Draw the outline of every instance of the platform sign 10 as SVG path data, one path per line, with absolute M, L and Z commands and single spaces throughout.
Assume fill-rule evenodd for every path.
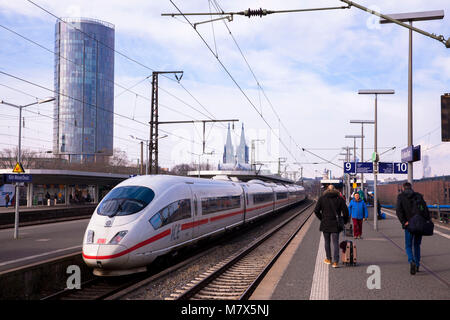
M 350 174 L 351 173 L 356 173 L 356 169 L 355 162 L 344 162 L 344 173 Z
M 394 167 L 394 174 L 407 174 L 408 172 L 408 163 L 404 162 L 400 162 L 396 163 L 393 163 Z
M 408 172 L 408 163 L 404 162 L 396 162 L 392 163 L 380 162 L 379 165 L 379 173 L 382 174 L 407 174 Z

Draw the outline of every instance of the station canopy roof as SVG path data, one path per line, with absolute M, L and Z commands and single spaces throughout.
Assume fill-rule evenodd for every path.
M 258 174 L 257 175 L 255 171 L 251 170 L 234 171 L 232 170 L 202 170 L 200 171 L 189 171 L 188 176 L 194 177 L 207 178 L 211 178 L 215 176 L 226 176 L 231 178 L 235 177 L 241 181 L 246 182 L 253 179 L 258 179 L 267 182 L 284 183 L 293 185 L 294 181 L 287 179 L 281 177 L 277 175 Z

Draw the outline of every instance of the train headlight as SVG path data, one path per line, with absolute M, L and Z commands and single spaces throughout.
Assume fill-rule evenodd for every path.
M 92 230 L 88 230 L 86 241 L 87 244 L 92 244 L 94 239 L 94 231 Z
M 128 231 L 126 230 L 118 232 L 114 237 L 113 237 L 109 243 L 110 244 L 119 244 L 120 241 L 124 238 Z

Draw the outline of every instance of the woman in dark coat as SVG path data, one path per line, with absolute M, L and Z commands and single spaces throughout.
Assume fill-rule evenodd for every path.
M 349 216 L 348 209 L 343 198 L 339 196 L 339 193 L 333 185 L 329 185 L 327 189 L 319 199 L 314 210 L 315 214 L 321 222 L 320 225 L 320 231 L 323 232 L 325 243 L 326 258 L 324 263 L 331 264 L 331 249 L 330 242 L 333 241 L 333 262 L 332 267 L 338 267 L 339 257 L 339 233 L 343 230 L 338 228 L 338 220 L 337 216 L 342 216 L 345 224 L 349 221 Z

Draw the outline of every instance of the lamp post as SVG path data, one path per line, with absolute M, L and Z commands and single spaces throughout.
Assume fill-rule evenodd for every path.
M 139 138 L 132 135 L 129 135 L 132 139 L 139 140 L 141 144 L 141 167 L 143 162 L 142 160 L 143 156 L 143 154 L 142 156 L 143 150 L 142 145 L 144 141 L 146 145 L 146 151 L 147 149 L 146 156 L 146 169 L 145 174 L 148 175 L 149 165 L 149 140 Z M 168 135 L 166 134 L 162 136 L 157 138 L 157 140 L 162 139 L 168 137 Z M 142 172 L 141 173 L 142 175 Z
M 346 135 L 345 138 L 353 138 L 354 142 L 353 159 L 353 160 L 355 164 L 355 171 L 356 171 L 356 139 L 359 138 L 364 138 L 364 136 L 358 135 Z M 350 181 L 349 184 L 349 191 L 351 191 L 350 185 Z M 349 199 L 350 201 L 350 197 L 351 193 L 349 193 Z M 356 173 L 355 172 L 355 177 L 356 177 Z
M 1 100 L 0 103 L 7 105 L 12 106 L 19 109 L 19 122 L 18 145 L 18 150 L 17 161 L 20 165 L 21 161 L 21 138 L 22 116 L 22 109 L 36 104 L 41 104 L 53 101 L 55 98 L 53 97 L 37 100 L 36 102 L 25 105 L 17 105 Z M 19 235 L 18 236 L 19 220 L 19 184 L 20 183 L 16 182 L 15 191 L 15 214 L 14 235 L 14 239 L 18 239 Z
M 200 176 L 201 167 L 200 169 L 200 164 L 201 156 L 204 155 L 213 155 L 214 153 L 214 151 L 212 151 L 208 153 L 201 153 L 199 154 L 188 151 L 191 155 L 198 156 L 198 178 L 200 178 L 201 174 Z
M 251 153 L 252 157 L 251 166 L 254 171 L 256 171 L 256 150 L 255 152 L 256 147 L 255 142 L 260 142 L 264 144 L 265 142 L 265 140 L 263 139 L 252 139 L 251 142 Z
M 356 167 L 356 139 L 358 138 L 362 138 L 363 140 L 364 136 L 360 135 L 346 135 L 345 138 L 353 138 L 354 140 L 354 152 L 353 157 L 354 155 L 355 169 Z
M 361 137 L 362 135 L 361 142 L 361 162 L 364 162 L 364 124 L 374 124 L 374 121 L 372 120 L 350 120 L 350 123 L 360 123 L 361 125 Z M 364 191 L 364 175 L 365 174 L 361 173 L 361 191 L 362 189 L 365 195 L 367 194 Z
M 373 169 L 374 175 L 374 214 L 373 212 L 374 218 L 374 230 L 376 231 L 378 230 L 377 225 L 377 212 L 378 208 L 377 199 L 377 182 L 378 166 L 379 156 L 377 152 L 377 98 L 378 94 L 395 94 L 394 90 L 389 89 L 387 90 L 358 90 L 358 94 L 375 94 L 375 104 L 374 127 L 374 154 L 372 155 L 372 159 L 374 163 Z
M 413 49 L 412 44 L 413 30 L 409 28 L 409 43 L 408 66 L 408 126 L 407 132 L 408 136 L 408 147 L 412 147 L 413 143 L 413 127 L 412 92 L 413 88 L 412 71 L 413 58 L 412 53 Z M 438 20 L 444 18 L 444 10 L 435 10 L 437 11 L 415 12 L 411 13 L 389 14 L 388 16 L 391 18 L 401 22 L 409 22 L 409 24 L 412 28 L 413 21 L 417 21 Z M 408 182 L 413 184 L 413 161 L 408 161 Z M 380 24 L 394 23 L 393 21 L 385 19 L 381 19 Z

